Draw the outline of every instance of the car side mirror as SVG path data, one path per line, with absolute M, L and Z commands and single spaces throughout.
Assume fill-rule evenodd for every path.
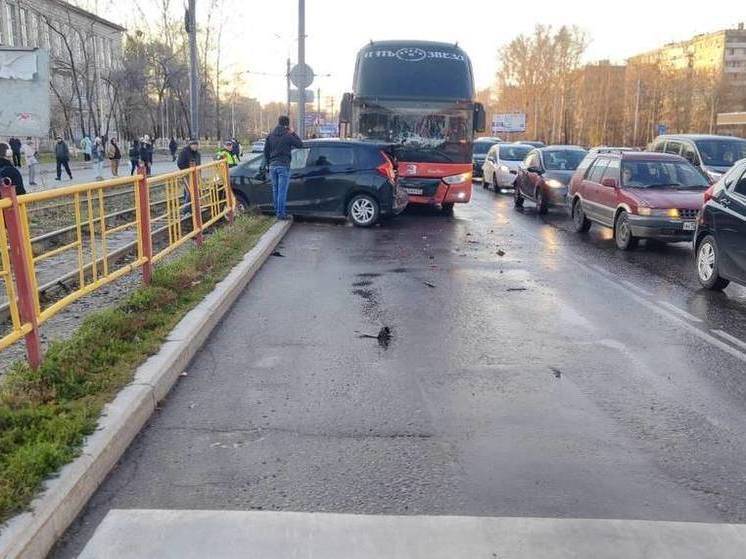
M 473 113 L 473 125 L 474 131 L 480 133 L 485 131 L 486 127 L 486 115 L 484 107 L 481 103 L 475 103 Z
M 527 170 L 528 172 L 537 174 L 541 175 L 544 173 L 543 169 L 540 168 L 535 166 L 531 166 L 527 168 Z
M 613 188 L 617 188 L 618 186 L 618 182 L 616 179 L 612 178 L 604 178 L 601 183 L 601 185 L 606 187 Z
M 342 99 L 340 106 L 339 119 L 340 123 L 348 123 L 352 121 L 352 108 L 354 96 L 353 93 L 344 93 Z

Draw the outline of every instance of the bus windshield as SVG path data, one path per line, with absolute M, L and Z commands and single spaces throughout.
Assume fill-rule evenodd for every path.
M 409 161 L 454 162 L 471 162 L 472 113 L 469 109 L 448 104 L 393 102 L 379 101 L 375 104 L 364 102 L 359 105 L 358 109 L 356 137 L 370 139 L 401 145 L 397 150 L 398 159 Z

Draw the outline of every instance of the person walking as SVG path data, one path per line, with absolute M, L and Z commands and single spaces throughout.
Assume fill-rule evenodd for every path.
M 216 160 L 220 160 L 223 159 L 227 161 L 228 167 L 235 167 L 238 163 L 238 159 L 235 155 L 233 150 L 234 146 L 233 142 L 230 140 L 224 141 L 224 147 L 218 150 L 216 156 Z
M 16 167 L 21 167 L 21 141 L 16 137 L 11 137 L 8 142 L 12 153 L 12 164 Z
M 236 162 L 240 162 L 241 146 L 239 142 L 236 138 L 232 138 L 231 140 L 232 144 L 232 154 L 234 155 Z
M 70 154 L 68 146 L 60 136 L 57 136 L 55 148 L 56 170 L 56 179 L 54 180 L 60 181 L 62 168 L 64 168 L 70 180 L 73 178 L 70 170 L 69 163 Z
M 201 155 L 199 151 L 199 143 L 197 139 L 191 139 L 187 145 L 181 151 L 178 157 L 177 166 L 180 170 L 188 170 L 192 165 L 201 166 Z M 190 180 L 188 175 L 183 178 L 184 194 L 184 206 L 181 213 L 187 214 L 189 213 L 190 195 Z
M 21 150 L 28 168 L 29 178 L 29 186 L 36 186 L 35 179 L 39 163 L 37 157 L 37 148 L 31 137 L 27 137 L 25 142 L 22 146 Z
M 289 171 L 291 159 L 291 152 L 293 148 L 303 148 L 303 141 L 291 130 L 289 116 L 279 116 L 278 124 L 265 140 L 264 155 L 266 164 L 269 168 L 273 191 L 273 198 L 276 215 L 278 220 L 285 220 L 289 219 L 286 213 L 287 192 L 289 181 Z
M 146 172 L 147 176 L 150 176 L 152 167 L 153 159 L 153 146 L 150 139 L 149 135 L 146 134 L 140 141 L 140 159 L 146 168 Z
M 103 162 L 105 158 L 105 150 L 102 139 L 100 137 L 96 137 L 93 144 L 92 149 L 91 156 L 95 166 L 96 174 L 96 180 L 103 180 Z
M 12 149 L 8 143 L 0 142 L 0 184 L 7 178 L 15 186 L 16 194 L 21 195 L 26 193 L 23 183 L 23 179 L 21 174 L 11 160 L 13 153 Z
M 176 162 L 177 158 L 178 143 L 177 142 L 173 136 L 172 136 L 169 143 L 169 150 L 172 158 L 172 162 Z
M 116 138 L 112 138 L 108 147 L 107 146 L 106 154 L 110 162 L 112 176 L 117 177 L 118 175 L 119 164 L 122 157 L 122 155 Z
M 93 144 L 89 136 L 85 135 L 80 143 L 80 149 L 82 150 L 84 157 L 84 161 L 88 162 L 91 161 L 91 157 Z
M 131 170 L 130 175 L 132 176 L 135 172 L 139 163 L 140 151 L 139 144 L 138 140 L 133 140 L 131 144 L 128 154 L 131 166 Z

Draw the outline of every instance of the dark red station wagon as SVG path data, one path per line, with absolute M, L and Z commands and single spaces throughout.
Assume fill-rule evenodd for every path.
M 633 249 L 642 238 L 674 242 L 692 240 L 698 214 L 702 207 L 704 191 L 709 187 L 709 180 L 696 168 L 681 156 L 648 152 L 599 153 L 589 166 L 581 165 L 570 182 L 568 200 L 575 230 L 579 232 L 587 232 L 593 223 L 612 228 L 617 247 L 623 250 Z

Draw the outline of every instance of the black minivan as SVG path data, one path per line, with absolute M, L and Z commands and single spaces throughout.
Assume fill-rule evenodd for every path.
M 408 195 L 399 184 L 393 161 L 387 151 L 387 146 L 376 143 L 333 139 L 304 141 L 304 148 L 292 150 L 287 205 L 288 214 L 296 215 L 326 217 L 347 217 L 355 226 L 368 227 L 378 222 L 380 218 L 397 214 L 404 210 L 408 202 Z M 268 174 L 264 168 L 264 155 L 258 155 L 241 163 L 230 170 L 231 184 L 239 206 L 254 206 L 265 213 L 273 211 L 272 186 Z
M 695 264 L 700 283 L 707 289 L 722 290 L 732 281 L 746 285 L 746 159 L 742 159 L 735 164 L 705 195 L 706 202 L 700 214 L 695 235 Z

